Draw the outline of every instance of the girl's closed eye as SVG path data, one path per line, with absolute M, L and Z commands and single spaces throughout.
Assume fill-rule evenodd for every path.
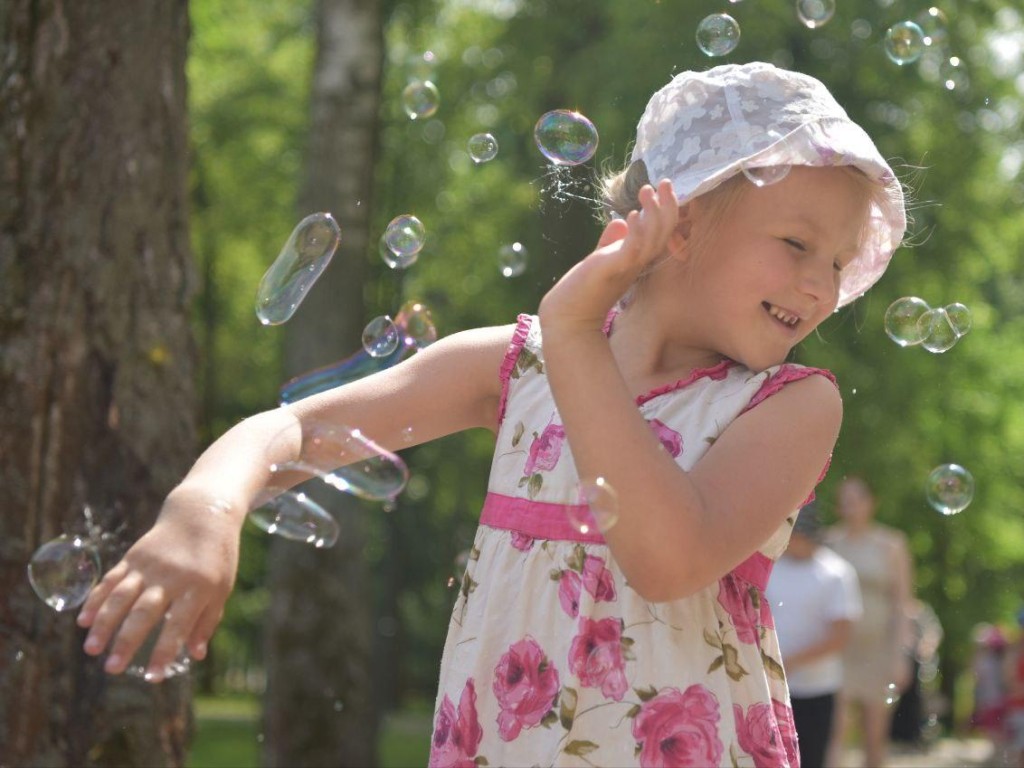
M 788 245 L 792 247 L 801 252 L 806 252 L 807 248 L 806 244 L 798 238 L 787 237 L 782 240 Z

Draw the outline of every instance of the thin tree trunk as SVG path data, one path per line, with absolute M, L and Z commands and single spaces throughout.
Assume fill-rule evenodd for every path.
M 353 498 L 334 494 L 316 496 L 339 520 L 342 535 L 333 549 L 316 550 L 289 542 L 275 542 L 271 550 L 270 575 L 272 597 L 266 647 L 268 682 L 264 716 L 264 762 L 273 766 L 369 766 L 376 763 L 376 719 L 371 678 L 372 600 L 360 515 L 366 513 Z M 359 347 L 364 318 L 362 293 L 365 270 L 382 63 L 382 35 L 379 6 L 376 0 L 320 0 L 317 4 L 317 52 L 311 95 L 311 127 L 298 213 L 300 217 L 316 211 L 332 211 L 342 230 L 339 252 L 286 328 L 286 369 L 291 376 L 343 357 Z
M 190 683 L 184 679 L 153 687 L 136 680 L 105 676 L 99 662 L 84 655 L 72 612 L 57 614 L 35 597 L 26 578 L 26 565 L 37 546 L 63 532 L 82 531 L 82 510 L 87 503 L 108 532 L 123 528 L 103 554 L 106 566 L 123 546 L 150 526 L 164 496 L 186 469 L 195 449 L 192 376 L 194 352 L 186 313 L 192 278 L 187 229 L 185 60 L 188 24 L 185 0 L 92 1 L 6 0 L 0 13 L 0 404 L 0 481 L 4 502 L 0 522 L 0 762 L 4 765 L 182 765 L 190 728 Z

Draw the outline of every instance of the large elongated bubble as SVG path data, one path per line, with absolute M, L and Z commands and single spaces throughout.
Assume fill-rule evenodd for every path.
M 329 263 L 340 241 L 340 229 L 330 213 L 315 213 L 303 219 L 295 228 L 275 261 L 263 276 L 257 292 L 256 314 L 263 325 L 279 325 L 290 319 L 312 286 Z
M 317 424 L 304 430 L 300 460 L 291 467 L 320 476 L 324 482 L 333 488 L 368 500 L 391 501 L 399 495 L 408 481 L 408 470 L 403 460 L 367 437 L 359 430 L 340 425 Z
M 340 534 L 338 524 L 330 514 L 304 492 L 269 487 L 264 490 L 265 495 L 273 497 L 249 511 L 248 519 L 256 526 L 270 534 L 294 541 L 303 542 L 318 548 L 332 547 Z
M 304 398 L 362 378 L 397 364 L 414 352 L 436 341 L 437 333 L 429 308 L 417 301 L 410 301 L 403 304 L 394 321 L 400 337 L 397 349 L 386 355 L 374 356 L 362 348 L 351 356 L 335 363 L 306 373 L 287 382 L 280 388 L 279 399 L 280 404 L 294 403 Z

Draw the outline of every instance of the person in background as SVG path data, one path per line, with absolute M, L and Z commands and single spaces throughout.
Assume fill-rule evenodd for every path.
M 938 660 L 938 649 L 944 635 L 942 625 L 932 607 L 921 600 L 912 599 L 909 617 L 911 632 L 911 641 L 906 651 L 911 668 L 909 684 L 900 697 L 892 718 L 890 736 L 894 744 L 901 744 L 913 751 L 927 748 L 924 730 L 925 721 L 932 713 L 927 710 L 932 703 L 921 685 L 926 679 L 933 680 L 937 672 Z
M 1020 768 L 1024 768 L 1024 606 L 1018 611 L 1017 618 L 1019 629 L 1017 638 L 1007 651 L 1005 659 L 1005 677 L 1007 685 L 1006 714 L 1005 720 L 1008 739 L 1008 747 L 1015 760 L 1012 764 Z
M 851 563 L 857 572 L 864 610 L 844 653 L 845 674 L 842 692 L 837 702 L 836 725 L 836 749 L 845 742 L 850 729 L 850 708 L 855 705 L 861 712 L 865 765 L 875 768 L 885 763 L 894 699 L 909 687 L 911 680 L 911 667 L 907 650 L 914 643 L 909 617 L 912 610 L 912 564 L 904 533 L 875 522 L 876 499 L 866 482 L 860 477 L 847 477 L 841 483 L 838 492 L 839 523 L 830 530 L 826 542 L 841 556 Z
M 843 671 L 842 652 L 850 637 L 853 623 L 861 616 L 862 608 L 856 573 L 852 566 L 821 542 L 823 532 L 816 507 L 813 502 L 802 508 L 796 520 L 788 547 L 773 570 L 766 593 L 774 618 L 790 692 L 798 741 L 801 767 L 812 768 L 823 766 L 831 733 L 836 696 L 842 685 Z
M 972 728 L 982 732 L 992 740 L 998 753 L 1006 741 L 1007 680 L 1004 670 L 1007 653 L 1008 639 L 1000 628 L 988 623 L 977 624 L 973 631 L 974 649 L 971 666 L 974 685 L 973 696 L 974 702 L 970 722 Z

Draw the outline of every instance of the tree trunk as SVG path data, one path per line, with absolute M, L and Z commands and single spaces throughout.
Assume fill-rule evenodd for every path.
M 104 675 L 99 662 L 84 655 L 72 612 L 57 614 L 34 595 L 26 577 L 26 566 L 35 548 L 62 532 L 82 531 L 85 504 L 108 532 L 120 531 L 103 551 L 105 566 L 152 523 L 164 496 L 187 468 L 195 450 L 192 379 L 195 356 L 186 312 L 192 281 L 187 224 L 185 63 L 188 22 L 185 0 L 90 1 L 8 0 L 0 13 L 0 431 L 0 487 L 5 497 L 0 522 L 0 762 L 4 765 L 183 765 L 190 728 L 190 684 L 178 679 L 159 686 Z
M 338 543 L 330 550 L 316 550 L 289 542 L 274 541 L 270 560 L 271 604 L 266 647 L 268 682 L 264 716 L 264 763 L 273 766 L 369 766 L 376 763 L 376 720 L 371 679 L 372 593 L 363 552 L 364 540 L 360 516 L 366 512 L 351 496 L 312 493 L 338 520 L 342 531 Z M 342 230 L 339 252 L 286 328 L 286 374 L 294 376 L 347 355 L 358 348 L 365 322 L 362 295 L 369 239 L 368 231 L 378 114 L 383 45 L 379 3 L 374 0 L 320 0 L 317 4 L 317 50 L 311 97 L 311 126 L 298 213 L 300 217 L 316 211 L 332 211 Z

